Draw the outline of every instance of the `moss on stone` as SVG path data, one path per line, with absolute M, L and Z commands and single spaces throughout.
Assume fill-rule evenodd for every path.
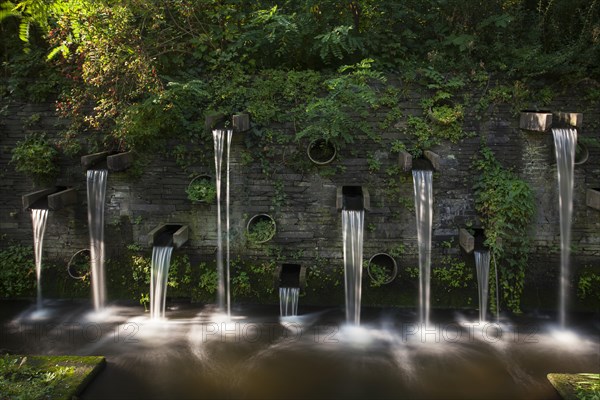
M 565 374 L 555 373 L 551 373 L 546 376 L 550 382 L 560 394 L 563 399 L 568 400 L 596 399 L 600 398 L 600 373 L 594 373 Z
M 37 397 L 41 394 L 44 398 L 61 399 L 70 399 L 80 394 L 89 383 L 101 370 L 106 364 L 105 358 L 101 356 L 35 356 L 13 355 L 2 355 L 0 359 L 0 391 L 6 394 L 11 398 L 20 398 Z

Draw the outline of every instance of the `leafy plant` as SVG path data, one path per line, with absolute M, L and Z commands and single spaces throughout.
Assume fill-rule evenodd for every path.
M 578 281 L 577 290 L 577 294 L 580 299 L 584 299 L 594 297 L 598 300 L 600 300 L 600 275 L 596 273 L 590 268 L 585 268 L 582 272 L 579 277 Z
M 479 158 L 475 163 L 475 167 L 481 174 L 474 187 L 475 193 L 475 207 L 482 221 L 486 234 L 486 245 L 493 254 L 494 268 L 498 268 L 503 300 L 511 311 L 520 313 L 520 302 L 529 252 L 529 240 L 528 229 L 535 211 L 533 192 L 527 183 L 510 171 L 503 168 L 495 158 L 491 150 L 486 147 L 482 147 Z M 490 285 L 490 295 L 495 296 L 495 285 Z
M 196 295 L 197 298 L 210 299 L 216 294 L 218 286 L 218 275 L 216 267 L 209 268 L 209 266 L 205 263 L 201 263 L 199 267 L 200 273 L 200 277 L 197 286 L 199 291 Z
M 440 288 L 449 292 L 455 289 L 468 287 L 469 283 L 473 281 L 473 273 L 471 269 L 467 267 L 465 262 L 452 256 L 446 255 L 440 259 L 440 265 L 432 269 L 432 282 Z
M 372 261 L 371 262 L 365 261 L 363 265 L 366 268 L 368 268 L 369 275 L 371 279 L 370 282 L 370 286 L 374 288 L 382 286 L 390 282 L 393 277 L 389 267 Z
M 337 148 L 342 148 L 345 144 L 352 143 L 356 135 L 363 134 L 373 139 L 379 140 L 366 120 L 372 109 L 378 105 L 377 98 L 377 91 L 370 85 L 373 83 L 386 81 L 381 73 L 372 70 L 373 59 L 366 59 L 356 64 L 340 67 L 337 75 L 325 82 L 326 96 L 318 97 L 306 105 L 306 115 L 303 129 L 296 134 L 297 139 L 307 138 L 311 140 L 322 138 L 330 141 L 335 144 Z
M 189 200 L 194 202 L 211 203 L 215 200 L 217 192 L 215 184 L 209 179 L 198 178 L 191 183 L 186 190 L 187 195 Z
M 251 242 L 256 243 L 261 243 L 265 242 L 269 240 L 274 236 L 276 228 L 275 223 L 272 219 L 267 217 L 261 218 L 257 218 L 253 222 L 249 224 L 246 234 L 247 239 Z
M 16 146 L 12 151 L 12 156 L 11 163 L 15 164 L 16 171 L 23 173 L 32 179 L 38 184 L 46 184 L 51 183 L 59 172 L 57 164 L 58 152 L 46 137 L 45 134 L 31 134 L 26 137 L 24 141 L 18 142 Z
M 150 289 L 151 269 L 151 259 L 139 254 L 130 255 L 131 270 L 133 279 L 133 284 L 131 288 L 132 295 L 144 308 L 147 312 L 150 301 L 149 294 Z
M 1 297 L 11 298 L 32 295 L 35 282 L 35 266 L 32 247 L 13 244 L 0 252 L 0 291 Z

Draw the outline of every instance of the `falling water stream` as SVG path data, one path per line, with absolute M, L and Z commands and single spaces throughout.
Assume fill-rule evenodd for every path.
M 218 130 L 213 130 L 215 161 L 215 175 L 217 198 L 217 262 L 218 284 L 218 306 L 220 310 L 227 312 L 229 318 L 231 315 L 230 286 L 230 265 L 229 204 L 229 182 L 230 166 L 229 158 L 233 130 Z M 221 174 L 225 137 L 227 137 L 227 152 L 226 175 L 226 247 L 226 268 L 224 268 L 223 261 L 223 253 L 221 205 Z
M 570 252 L 573 192 L 573 177 L 575 153 L 577 141 L 577 129 L 560 129 L 552 128 L 554 139 L 557 164 L 559 195 L 560 229 L 561 237 L 561 264 L 559 298 L 559 324 L 564 328 L 566 324 L 566 311 L 568 299 L 569 275 Z
M 98 312 L 104 308 L 106 295 L 104 263 L 105 252 L 104 245 L 104 210 L 107 178 L 108 170 L 87 170 L 87 191 L 88 213 L 88 220 L 90 241 L 91 273 L 91 279 L 94 309 Z
M 412 170 L 413 176 L 415 200 L 416 219 L 418 238 L 419 266 L 419 312 L 420 324 L 429 325 L 430 303 L 431 246 L 433 204 L 432 181 L 432 171 L 426 170 Z
M 355 325 L 360 325 L 361 288 L 362 280 L 363 235 L 364 219 L 364 210 L 344 210 L 342 212 L 343 248 L 345 280 L 346 322 Z
M 478 285 L 479 301 L 479 322 L 486 322 L 488 298 L 489 286 L 490 251 L 483 251 L 475 250 L 475 261 Z
M 152 319 L 160 319 L 165 317 L 166 296 L 167 288 L 168 274 L 173 247 L 169 246 L 154 246 L 152 253 L 151 275 L 150 296 L 150 314 Z
M 296 287 L 279 287 L 280 307 L 280 316 L 284 317 L 287 316 L 296 316 L 298 308 L 298 302 L 300 289 Z
M 34 249 L 35 264 L 37 281 L 37 300 L 36 304 L 39 311 L 42 307 L 42 298 L 41 277 L 43 242 L 45 232 L 48 213 L 48 209 L 31 209 L 32 223 L 33 227 Z

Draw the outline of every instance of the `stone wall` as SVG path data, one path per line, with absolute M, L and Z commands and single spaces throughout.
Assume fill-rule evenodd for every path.
M 389 177 L 385 170 L 398 164 L 398 155 L 390 152 L 390 141 L 402 138 L 398 130 L 384 132 L 381 144 L 362 139 L 340 150 L 327 175 L 318 166 L 303 174 L 288 166 L 288 159 L 295 152 L 305 153 L 305 143 L 283 146 L 276 150 L 273 173 L 265 176 L 258 162 L 247 164 L 242 157 L 245 146 L 243 138 L 235 140 L 231 153 L 231 231 L 233 257 L 268 257 L 265 246 L 246 243 L 244 232 L 248 219 L 256 213 L 269 213 L 277 222 L 277 235 L 268 245 L 271 250 L 278 249 L 280 257 L 311 266 L 319 259 L 330 259 L 332 265 L 342 264 L 341 216 L 336 209 L 336 188 L 341 185 L 363 185 L 370 192 L 372 210 L 365 215 L 364 259 L 378 252 L 388 252 L 400 243 L 405 245 L 406 253 L 398 260 L 400 268 L 417 265 L 416 233 L 414 211 L 405 206 L 413 201 L 412 179 L 409 173 Z M 484 122 L 468 116 L 464 128 L 478 134 L 457 144 L 446 143 L 433 149 L 441 158 L 441 168 L 434 176 L 433 265 L 442 252 L 441 242 L 455 238 L 451 253 L 462 256 L 458 246 L 458 229 L 468 224 L 478 225 L 473 202 L 473 186 L 476 176 L 471 167 L 473 158 L 480 146 L 480 135 L 484 134 L 488 144 L 505 167 L 511 167 L 531 185 L 535 193 L 537 212 L 531 228 L 532 246 L 528 276 L 529 285 L 549 271 L 554 275 L 559 267 L 560 240 L 555 156 L 551 133 L 522 132 L 519 128 L 518 116 L 507 105 L 492 108 Z M 109 257 L 117 256 L 128 244 L 138 244 L 150 251 L 146 234 L 162 222 L 181 223 L 190 226 L 190 239 L 183 250 L 194 260 L 213 261 L 216 247 L 216 204 L 206 205 L 192 204 L 184 193 L 190 179 L 173 161 L 157 155 L 138 180 L 131 180 L 126 173 L 109 173 L 106 201 L 106 239 Z M 14 241 L 27 244 L 32 241 L 30 214 L 21 209 L 21 195 L 33 191 L 34 185 L 9 164 L 12 148 L 30 131 L 44 131 L 54 138 L 62 128 L 62 122 L 56 118 L 51 104 L 27 105 L 10 103 L 0 122 L 0 160 L 1 176 L 0 225 L 3 247 Z M 63 264 L 77 251 L 88 246 L 85 176 L 79 165 L 79 158 L 60 160 L 62 172 L 57 184 L 77 187 L 78 204 L 49 214 L 43 257 Z M 576 265 L 600 265 L 600 212 L 585 206 L 585 189 L 600 186 L 600 148 L 591 147 L 588 162 L 575 168 L 575 180 L 572 263 Z M 600 109 L 572 95 L 556 99 L 548 108 L 557 111 L 584 112 L 584 122 L 580 135 L 600 138 Z M 419 95 L 414 91 L 402 104 L 405 115 L 420 115 Z M 390 198 L 385 184 L 391 178 L 397 180 L 401 199 Z M 369 161 L 378 160 L 381 165 L 378 171 L 370 168 Z M 373 114 L 373 121 L 381 120 L 382 115 Z M 214 175 L 214 167 L 205 172 Z M 402 127 L 404 119 L 395 127 Z

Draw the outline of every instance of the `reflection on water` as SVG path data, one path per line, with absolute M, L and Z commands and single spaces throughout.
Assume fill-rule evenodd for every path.
M 545 376 L 550 372 L 598 372 L 598 328 L 583 324 L 578 332 L 557 334 L 539 320 L 522 318 L 512 324 L 481 323 L 475 318 L 457 317 L 433 318 L 428 326 L 413 321 L 415 317 L 398 311 L 387 319 L 371 318 L 361 326 L 344 326 L 342 315 L 333 310 L 305 314 L 300 317 L 279 319 L 277 309 L 235 309 L 231 318 L 224 318 L 209 308 L 180 307 L 167 313 L 168 319 L 156 321 L 141 315 L 139 307 L 108 307 L 103 318 L 90 318 L 89 308 L 60 302 L 49 305 L 45 318 L 31 318 L 31 311 L 15 312 L 14 302 L 0 308 L 2 347 L 20 353 L 94 355 L 105 355 L 108 362 L 106 369 L 97 377 L 83 394 L 83 399 L 124 398 L 374 398 L 380 397 L 447 398 L 558 398 Z

